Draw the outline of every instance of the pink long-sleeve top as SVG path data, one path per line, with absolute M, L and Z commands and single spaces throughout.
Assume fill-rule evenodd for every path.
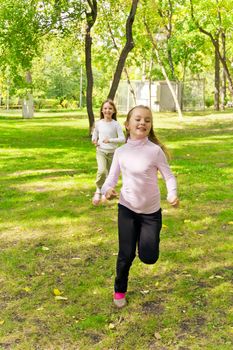
M 167 192 L 167 199 L 170 203 L 177 195 L 177 185 L 176 180 L 169 166 L 165 155 L 160 146 L 153 143 L 147 137 L 140 140 L 134 140 L 128 139 L 126 144 L 116 149 L 109 174 L 102 188 L 102 193 L 106 194 L 107 190 L 116 186 L 120 173 L 122 174 L 122 182 L 123 184 L 120 193 L 119 203 L 137 213 L 142 213 L 149 214 L 158 211 L 160 208 L 160 192 L 158 184 L 158 171 L 160 172 L 166 184 Z

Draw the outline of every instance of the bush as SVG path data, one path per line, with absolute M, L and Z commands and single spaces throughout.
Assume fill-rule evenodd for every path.
M 34 105 L 36 109 L 50 109 L 59 108 L 59 101 L 56 99 L 34 99 Z
M 207 96 L 209 97 L 205 98 L 205 104 L 207 108 L 208 108 L 214 105 L 214 97 L 212 96 Z

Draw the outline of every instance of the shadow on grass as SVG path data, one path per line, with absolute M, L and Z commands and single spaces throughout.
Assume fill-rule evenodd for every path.
M 1 237 L 0 275 L 1 289 L 0 305 L 5 314 L 0 319 L 5 322 L 0 327 L 0 347 L 12 349 L 58 349 L 65 345 L 69 349 L 108 349 L 112 348 L 125 349 L 166 349 L 183 348 L 192 349 L 192 344 L 208 349 L 209 344 L 215 344 L 220 349 L 228 350 L 230 319 L 228 312 L 230 308 L 231 250 L 232 245 L 230 199 L 232 188 L 232 124 L 228 122 L 192 126 L 184 125 L 179 129 L 159 129 L 158 133 L 168 146 L 173 145 L 174 157 L 171 164 L 180 185 L 181 206 L 177 212 L 165 203 L 166 192 L 165 185 L 161 184 L 164 224 L 161 236 L 161 257 L 155 266 L 145 266 L 136 257 L 130 274 L 128 300 L 129 304 L 124 310 L 117 312 L 112 305 L 112 294 L 118 245 L 117 238 L 117 206 L 115 200 L 104 207 L 92 207 L 91 200 L 94 188 L 96 166 L 95 151 L 86 135 L 88 130 L 80 128 L 76 123 L 69 126 L 52 124 L 39 126 L 33 122 L 26 126 L 10 121 L 8 128 L 4 125 L 1 141 L 0 169 L 2 180 L 0 185 Z M 58 289 L 65 299 L 55 300 L 54 289 Z

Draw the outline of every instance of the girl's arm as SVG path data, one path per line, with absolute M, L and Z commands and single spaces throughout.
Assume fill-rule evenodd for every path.
M 117 184 L 120 173 L 120 167 L 119 163 L 118 154 L 117 150 L 116 150 L 113 157 L 112 164 L 110 169 L 109 174 L 106 179 L 101 189 L 101 193 L 107 196 L 109 199 L 117 195 L 115 191 L 114 188 L 116 185 Z
M 117 137 L 115 138 L 109 138 L 108 141 L 112 143 L 123 143 L 125 142 L 125 138 L 124 133 L 120 124 L 117 121 L 116 125 Z
M 177 184 L 176 179 L 170 168 L 165 155 L 161 148 L 159 150 L 158 159 L 156 163 L 158 163 L 156 165 L 164 180 L 166 184 L 167 192 L 167 199 L 170 204 L 175 207 L 178 206 L 179 202 L 177 195 Z
M 96 124 L 93 130 L 92 137 L 92 143 L 96 145 L 97 145 L 99 136 L 98 133 L 99 135 L 97 126 Z

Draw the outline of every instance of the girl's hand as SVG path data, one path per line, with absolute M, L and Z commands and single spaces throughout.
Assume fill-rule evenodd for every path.
M 170 203 L 174 208 L 175 206 L 175 208 L 179 206 L 179 199 L 176 197 L 171 200 L 173 201 L 170 201 Z
M 110 188 L 106 193 L 105 196 L 108 200 L 112 199 L 116 197 L 117 197 L 117 193 L 114 188 Z
M 105 138 L 103 141 L 103 143 L 109 143 L 109 138 Z
M 95 146 L 96 148 L 98 145 L 98 140 L 93 140 L 92 142 Z

